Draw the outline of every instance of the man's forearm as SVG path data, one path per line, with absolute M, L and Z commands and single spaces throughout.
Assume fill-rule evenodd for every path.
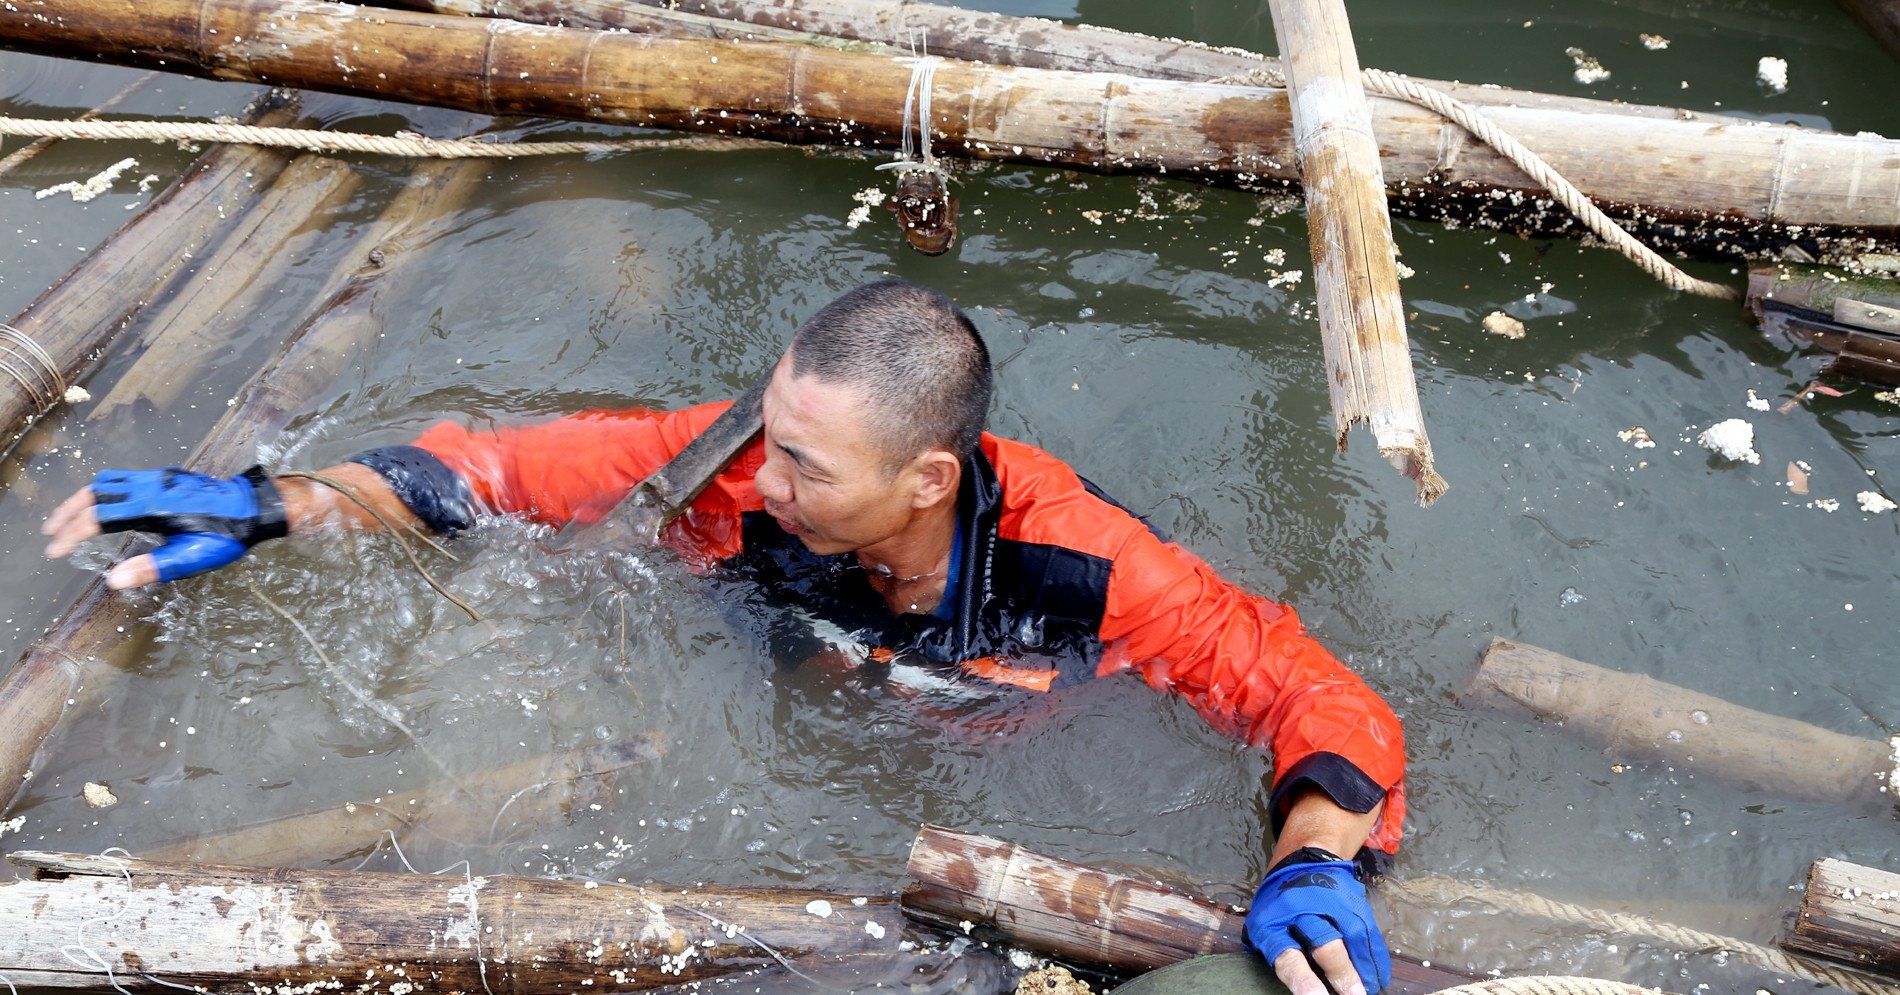
M 1364 846 L 1381 813 L 1383 802 L 1366 813 L 1353 812 L 1340 806 L 1323 791 L 1313 788 L 1300 792 L 1291 802 L 1285 822 L 1276 838 L 1269 865 L 1277 863 L 1288 854 L 1305 847 L 1318 847 L 1349 860 Z
M 272 479 L 283 499 L 289 530 L 293 534 L 330 528 L 380 529 L 385 521 L 392 525 L 422 528 L 422 522 L 397 495 L 380 473 L 360 463 L 347 462 L 323 469 L 314 474 L 348 489 L 344 493 L 321 481 L 304 476 L 277 476 Z

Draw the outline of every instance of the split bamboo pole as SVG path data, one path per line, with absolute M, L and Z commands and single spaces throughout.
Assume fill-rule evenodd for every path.
M 323 227 L 327 217 L 360 186 L 360 175 L 344 161 L 307 153 L 293 160 L 209 254 L 201 253 L 173 295 L 138 320 L 138 347 L 143 353 L 85 417 L 97 422 L 135 404 L 140 412 L 166 411 L 235 338 L 264 330 L 248 327 L 255 309 L 283 292 L 282 277 L 299 260 L 286 250 L 288 242 L 313 226 Z
M 381 330 L 369 309 L 409 258 L 403 241 L 413 227 L 456 204 L 486 172 L 485 160 L 458 162 L 430 161 L 418 167 L 417 174 L 378 219 L 365 240 L 380 245 L 318 314 L 291 335 L 282 351 L 240 393 L 238 401 L 191 456 L 190 465 L 205 472 L 231 475 L 253 459 L 260 439 L 279 429 L 327 387 L 349 354 Z M 56 626 L 32 645 L 0 685 L 0 813 L 5 811 L 31 774 L 32 760 L 66 708 L 94 690 L 108 667 L 150 635 L 126 599 L 114 596 L 96 579 Z
M 609 796 L 617 772 L 656 761 L 665 752 L 660 736 L 650 735 L 520 761 L 470 776 L 465 782 L 435 784 L 409 796 L 394 795 L 382 802 L 354 801 L 185 839 L 136 847 L 141 858 L 283 868 L 316 866 L 361 858 L 377 849 L 387 837 L 405 842 L 417 831 L 463 851 L 492 842 L 498 824 L 546 826 L 564 822 L 563 811 Z
M 869 952 L 895 953 L 913 934 L 891 898 L 854 899 L 814 891 L 620 886 L 497 875 L 442 875 L 275 869 L 157 862 L 18 851 L 7 859 L 39 870 L 39 878 L 0 885 L 0 973 L 20 987 L 164 991 L 182 985 L 229 991 L 327 990 L 466 992 L 639 991 L 690 985 L 782 963 L 778 958 L 817 961 Z M 829 915 L 809 911 L 819 900 L 830 904 Z
M 1039 854 L 995 838 L 926 825 L 915 840 L 906 871 L 912 879 L 900 899 L 904 911 L 924 923 L 966 933 L 974 925 L 995 930 L 1010 942 L 1066 962 L 1097 966 L 1118 972 L 1141 972 L 1204 954 L 1242 952 L 1245 910 L 1163 887 L 1130 876 Z M 1470 981 L 1465 977 L 1398 956 L 1393 962 L 1393 995 L 1420 995 Z
M 102 349 L 189 264 L 189 257 L 225 235 L 290 161 L 290 155 L 274 150 L 242 146 L 218 146 L 205 153 L 159 196 L 9 323 L 25 341 L 0 332 L 0 386 L 0 436 L 10 448 L 23 425 L 63 401 L 64 386 L 78 381 L 93 367 Z M 249 123 L 286 127 L 298 119 L 295 97 L 274 92 L 253 108 Z
M 1900 874 L 1825 857 L 1812 863 L 1796 915 L 1782 945 L 1794 951 L 1812 954 L 1892 976 L 1900 976 Z
M 1618 756 L 1667 761 L 1731 781 L 1750 790 L 1770 791 L 1790 797 L 1839 802 L 1890 800 L 1900 788 L 1900 744 L 1851 736 L 1746 708 L 1642 675 L 1612 671 L 1533 646 L 1496 639 L 1484 650 L 1469 689 L 1470 700 L 1527 709 L 1537 716 L 1554 720 Z
M 1379 156 L 1343 0 L 1268 0 L 1275 31 L 1281 45 L 1304 195 L 1336 444 L 1343 453 L 1352 426 L 1369 426 L 1381 455 L 1415 483 L 1419 503 L 1429 506 L 1448 488 L 1436 470 L 1415 383 L 1396 268 L 1396 255 Z
M 0 45 L 52 55 L 97 58 L 224 79 L 259 80 L 501 114 L 523 113 L 863 148 L 899 145 L 913 65 L 882 56 L 762 43 L 674 40 L 296 0 L 31 0 L 0 11 Z M 1785 128 L 1643 118 L 1624 121 L 1612 139 L 1590 129 L 1599 117 L 1539 108 L 1493 107 L 1486 112 L 1653 245 L 1725 254 L 1774 245 L 1781 227 L 1803 225 L 1803 236 L 1895 240 L 1900 231 L 1900 141 Z M 945 62 L 934 72 L 933 147 L 945 154 L 1117 173 L 1152 173 L 1256 189 L 1272 189 L 1297 180 L 1287 95 L 1280 90 Z M 1427 206 L 1434 216 L 1503 223 L 1524 232 L 1577 230 L 1566 212 L 1551 209 L 1531 180 L 1505 159 L 1425 110 L 1380 101 L 1373 109 L 1392 201 L 1403 212 Z

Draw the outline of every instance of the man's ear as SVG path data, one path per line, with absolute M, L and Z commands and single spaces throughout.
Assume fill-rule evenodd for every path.
M 951 453 L 945 450 L 929 450 L 915 458 L 910 466 L 917 485 L 912 497 L 913 507 L 920 509 L 932 506 L 946 499 L 954 500 L 960 483 L 961 469 L 960 461 Z

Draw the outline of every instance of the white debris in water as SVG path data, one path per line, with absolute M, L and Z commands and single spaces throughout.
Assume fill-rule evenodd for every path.
M 67 388 L 63 396 L 64 401 L 69 404 L 83 403 L 92 399 L 92 395 L 83 388 L 75 385 Z
M 1526 336 L 1526 327 L 1523 322 L 1501 311 L 1493 311 L 1482 320 L 1483 329 L 1492 334 L 1515 340 L 1522 339 Z
M 871 209 L 885 202 L 886 196 L 882 188 L 875 186 L 869 186 L 854 194 L 852 199 L 860 205 L 847 214 L 846 225 L 853 230 L 869 220 Z
M 1758 396 L 1753 388 L 1749 388 L 1747 391 L 1748 396 L 1747 405 L 1751 410 L 1762 411 L 1770 410 L 1771 405 L 1768 400 Z
M 26 821 L 24 816 L 20 816 L 5 822 L 0 822 L 0 837 L 10 832 L 17 833 L 22 829 Z M 1900 745 L 1897 745 L 1895 749 L 1900 750 Z
M 1894 390 L 1892 391 L 1881 391 L 1874 394 L 1875 399 L 1886 403 L 1900 405 L 1900 390 Z
M 1827 498 L 1822 499 L 1818 499 L 1809 503 L 1808 507 L 1831 513 L 1839 510 L 1840 504 L 1838 500 Z
M 1703 431 L 1697 438 L 1698 443 L 1704 447 L 1727 459 L 1760 464 L 1760 455 L 1754 448 L 1754 427 L 1748 422 L 1739 418 L 1731 418 L 1718 423 Z
M 1611 73 L 1598 60 L 1578 47 L 1568 47 L 1565 52 L 1572 60 L 1575 67 L 1573 75 L 1577 82 L 1588 85 L 1599 82 L 1610 77 Z
M 1300 270 L 1289 270 L 1278 273 L 1267 281 L 1268 288 L 1275 288 L 1288 285 L 1296 285 L 1304 278 L 1304 272 Z
M 1898 507 L 1894 501 L 1875 491 L 1860 491 L 1856 497 L 1863 512 L 1875 514 L 1893 511 Z
M 60 184 L 35 192 L 36 199 L 41 199 L 67 191 L 75 202 L 88 202 L 108 190 L 123 172 L 137 165 L 136 158 L 125 158 L 83 182 L 74 181 Z
M 1771 56 L 1764 56 L 1759 60 L 1757 68 L 1757 81 L 1772 93 L 1777 94 L 1786 92 L 1788 81 L 1788 65 L 1785 59 Z
M 95 782 L 87 782 L 82 789 L 84 799 L 89 806 L 95 809 L 108 807 L 118 802 L 118 798 L 106 785 Z
M 881 924 L 873 920 L 867 920 L 864 925 L 864 932 L 875 939 L 882 939 L 885 935 L 885 929 Z
M 807 913 L 820 918 L 828 918 L 832 913 L 832 906 L 827 900 L 817 899 L 808 903 L 804 909 Z
M 1402 262 L 1395 262 L 1395 267 L 1397 274 L 1400 279 L 1405 279 L 1415 275 L 1416 271 Z
M 1900 793 L 1900 735 L 1894 735 L 1890 740 L 1894 766 L 1888 777 L 1889 786 L 1895 793 Z M 15 819 L 16 828 L 21 820 Z
M 1619 439 L 1630 444 L 1635 448 L 1655 448 L 1656 443 L 1643 426 L 1635 426 L 1618 433 Z
M 1653 51 L 1667 50 L 1671 42 L 1664 36 L 1642 32 L 1639 37 L 1644 48 Z
M 1007 955 L 1012 966 L 1019 970 L 1026 970 L 1035 964 L 1034 956 L 1024 950 L 1012 948 Z

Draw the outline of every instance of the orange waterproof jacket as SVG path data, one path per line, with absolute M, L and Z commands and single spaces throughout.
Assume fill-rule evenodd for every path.
M 753 481 L 765 455 L 756 442 L 720 474 L 663 538 L 699 565 L 746 564 L 760 581 L 789 583 L 809 603 L 836 605 L 836 622 L 879 645 L 910 648 L 988 679 L 1043 689 L 1076 679 L 1133 670 L 1155 688 L 1180 694 L 1215 727 L 1274 753 L 1276 773 L 1272 807 L 1276 832 L 1295 788 L 1318 787 L 1347 809 L 1363 812 L 1385 803 L 1368 845 L 1389 855 L 1397 847 L 1404 810 L 1404 749 L 1400 723 L 1385 702 L 1307 633 L 1292 609 L 1240 590 L 1188 551 L 1166 540 L 1058 460 L 1034 447 L 986 435 L 964 468 L 956 548 L 944 605 L 937 614 L 892 616 L 857 571 L 810 553 L 765 514 Z M 478 505 L 556 525 L 597 516 L 709 426 L 727 404 L 709 404 L 674 412 L 591 411 L 535 425 L 475 430 L 444 422 L 428 429 L 408 451 L 451 472 Z M 388 460 L 364 456 L 424 518 L 438 528 L 457 524 L 419 510 L 440 496 L 417 495 L 419 474 L 390 472 Z

